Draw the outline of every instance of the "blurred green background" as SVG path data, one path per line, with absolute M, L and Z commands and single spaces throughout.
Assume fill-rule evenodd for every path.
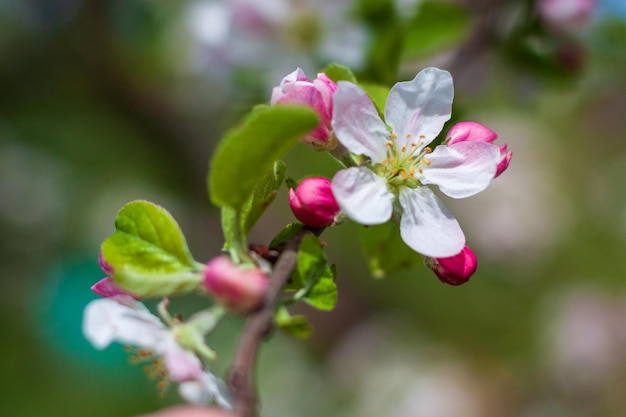
M 352 67 L 360 80 L 386 85 L 412 78 L 422 67 L 433 65 L 450 70 L 456 82 L 454 120 L 477 120 L 496 131 L 514 153 L 510 167 L 487 191 L 464 201 L 445 201 L 459 219 L 479 259 L 479 270 L 469 283 L 460 287 L 443 286 L 425 266 L 377 280 L 370 277 L 355 234 L 360 226 L 349 224 L 326 231 L 327 252 L 339 271 L 340 304 L 332 314 L 304 310 L 315 326 L 315 337 L 302 343 L 278 334 L 263 348 L 259 372 L 263 416 L 585 417 L 626 415 L 626 173 L 626 3 L 622 0 L 597 0 L 583 16 L 551 15 L 532 0 L 396 1 L 218 0 L 0 0 L 0 371 L 0 415 L 22 417 L 134 416 L 178 401 L 175 388 L 162 399 L 139 366 L 130 366 L 121 345 L 96 352 L 81 334 L 82 309 L 95 296 L 88 288 L 102 276 L 97 263 L 100 242 L 112 233 L 115 214 L 128 200 L 148 199 L 166 207 L 178 219 L 198 262 L 216 255 L 221 246 L 218 211 L 208 203 L 205 182 L 209 156 L 219 137 L 256 103 L 269 101 L 272 86 L 300 65 L 310 76 L 333 60 Z M 330 158 L 300 145 L 288 155 L 289 176 L 331 175 L 338 168 Z M 251 242 L 264 244 L 292 218 L 284 191 L 254 231 Z M 242 320 L 231 319 L 209 338 L 220 356 L 217 373 L 226 371 Z M 176 299 L 173 307 L 191 311 L 204 300 Z M 572 8 L 587 1 L 562 0 Z

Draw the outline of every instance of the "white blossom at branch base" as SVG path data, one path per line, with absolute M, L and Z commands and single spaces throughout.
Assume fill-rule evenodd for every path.
M 443 193 L 453 198 L 465 198 L 484 190 L 495 176 L 500 157 L 500 147 L 487 142 L 466 141 L 449 145 L 439 145 L 432 151 L 428 146 L 441 131 L 444 124 L 450 118 L 453 93 L 452 78 L 448 72 L 434 68 L 427 68 L 417 74 L 413 81 L 396 83 L 389 93 L 384 113 L 385 123 L 381 120 L 375 107 L 365 92 L 353 83 L 341 81 L 335 94 L 332 125 L 337 139 L 352 153 L 370 158 L 364 165 L 339 171 L 332 180 L 332 189 L 338 204 L 349 218 L 364 225 L 382 224 L 389 220 L 394 210 L 393 203 L 397 199 L 402 209 L 400 225 L 402 239 L 412 249 L 426 256 L 440 258 L 454 256 L 463 250 L 466 239 L 456 219 L 427 185 L 437 185 Z
M 197 404 L 205 404 L 214 399 L 221 407 L 230 408 L 226 387 L 218 378 L 203 369 L 201 361 L 194 353 L 182 347 L 177 339 L 175 327 L 169 328 L 157 317 L 152 314 L 143 304 L 128 296 L 118 296 L 93 300 L 85 308 L 83 324 L 83 333 L 96 349 L 104 349 L 114 341 L 150 351 L 162 358 L 169 377 L 172 381 L 180 383 L 180 392 L 182 397 L 189 402 Z

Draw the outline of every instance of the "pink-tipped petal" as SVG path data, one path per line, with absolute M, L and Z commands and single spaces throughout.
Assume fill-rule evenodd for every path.
M 380 163 L 386 158 L 387 150 L 385 144 L 391 135 L 386 126 L 380 118 L 374 104 L 364 91 L 354 84 L 340 80 L 334 98 L 334 106 L 332 124 L 337 139 L 353 154 L 367 156 L 375 163 Z
M 496 169 L 500 156 L 500 150 L 498 146 L 485 142 L 460 142 L 450 146 L 440 145 L 430 154 L 425 157 L 431 161 L 429 166 L 425 167 L 422 174 L 419 178 L 423 184 L 433 184 L 438 185 L 441 191 L 452 198 L 463 198 L 471 196 L 485 189 L 494 177 L 496 173 Z

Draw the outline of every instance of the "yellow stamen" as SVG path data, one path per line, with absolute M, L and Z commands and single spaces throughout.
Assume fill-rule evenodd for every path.
M 394 146 L 393 145 L 393 142 L 389 141 L 385 141 L 385 146 L 390 147 Z
M 394 132 L 393 131 L 390 135 L 390 137 L 393 141 L 394 140 L 397 138 L 397 134 Z
M 433 150 L 429 147 L 425 147 L 427 148 L 424 148 L 424 151 L 427 153 L 431 153 L 432 151 Z
M 432 161 L 428 159 L 424 158 L 422 158 L 421 161 L 424 165 L 429 166 L 432 164 Z

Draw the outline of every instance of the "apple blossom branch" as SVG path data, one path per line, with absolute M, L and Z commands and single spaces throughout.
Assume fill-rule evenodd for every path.
M 256 362 L 261 341 L 272 331 L 275 308 L 283 288 L 288 281 L 297 263 L 297 254 L 300 243 L 307 234 L 318 236 L 324 231 L 325 227 L 315 228 L 306 226 L 288 241 L 277 260 L 270 276 L 270 284 L 261 307 L 249 314 L 240 339 L 229 375 L 228 380 L 233 396 L 233 405 L 234 411 L 238 417 L 255 417 L 257 413 L 257 399 L 254 381 L 254 374 Z

